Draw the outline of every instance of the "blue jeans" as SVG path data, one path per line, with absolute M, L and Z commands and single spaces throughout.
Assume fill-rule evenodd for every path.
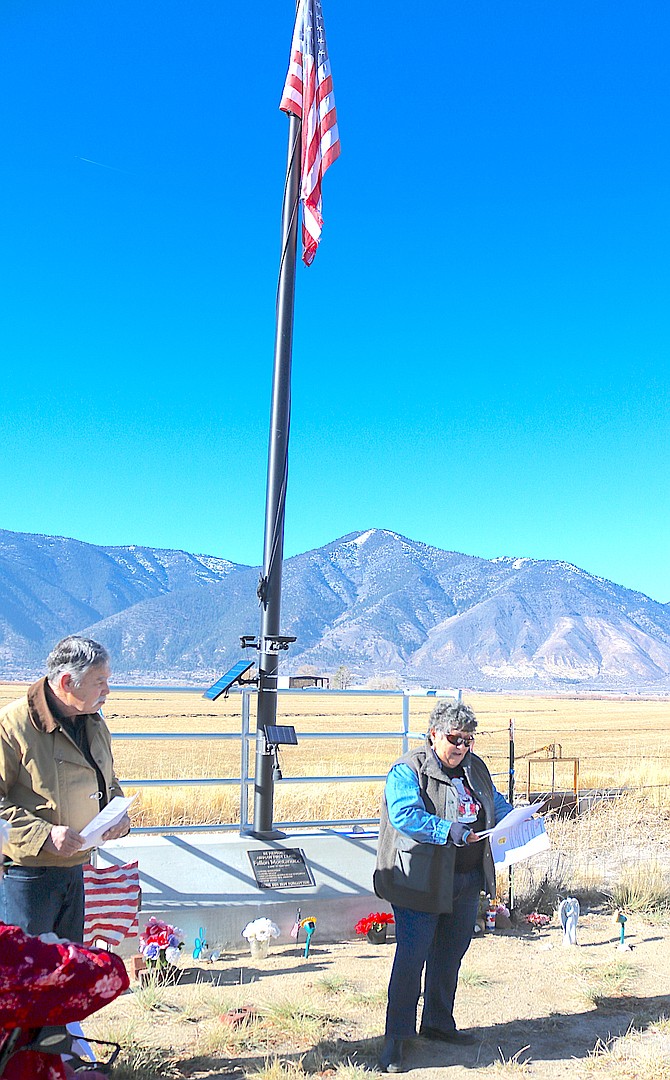
M 425 965 L 424 1002 L 421 1027 L 450 1032 L 456 1030 L 453 1008 L 460 965 L 472 938 L 480 895 L 484 882 L 482 870 L 477 869 L 464 873 L 454 873 L 453 911 L 449 914 L 432 914 L 394 906 L 396 941 L 396 951 L 389 984 L 385 1036 L 397 1039 L 412 1038 L 416 1033 L 416 1020 L 418 1003 L 421 992 L 421 977 Z
M 65 939 L 81 943 L 83 938 L 84 918 L 84 892 L 82 867 L 32 867 L 11 865 L 6 867 L 0 886 L 3 920 L 6 924 L 18 926 L 27 933 L 35 935 L 52 932 Z

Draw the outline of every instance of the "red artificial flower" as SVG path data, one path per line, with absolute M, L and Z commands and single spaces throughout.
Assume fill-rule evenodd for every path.
M 174 927 L 151 916 L 140 938 L 142 944 L 155 944 L 162 949 L 168 947 L 170 943 L 170 937 L 176 932 Z
M 550 924 L 551 920 L 551 916 L 537 912 L 533 912 L 525 916 L 526 923 L 538 929 L 544 928 Z
M 371 913 L 358 921 L 355 927 L 355 932 L 362 935 L 367 934 L 371 929 L 379 930 L 386 925 L 390 925 L 394 923 L 394 919 L 393 914 L 386 912 Z

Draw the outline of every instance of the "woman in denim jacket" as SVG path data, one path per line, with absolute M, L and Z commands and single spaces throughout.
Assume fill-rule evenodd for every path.
M 374 882 L 376 894 L 392 903 L 396 927 L 396 952 L 389 985 L 385 1040 L 378 1064 L 385 1072 L 402 1072 L 404 1041 L 416 1035 L 416 1018 L 424 967 L 424 1004 L 419 1034 L 425 1038 L 463 1045 L 476 1043 L 473 1035 L 456 1029 L 453 1008 L 460 964 L 472 937 L 481 890 L 495 897 L 495 875 L 489 841 L 480 839 L 479 833 L 493 827 L 513 808 L 494 786 L 487 766 L 472 750 L 477 722 L 471 709 L 461 703 L 438 702 L 431 714 L 425 745 L 405 755 L 392 766 L 387 778 L 381 812 L 379 844 Z

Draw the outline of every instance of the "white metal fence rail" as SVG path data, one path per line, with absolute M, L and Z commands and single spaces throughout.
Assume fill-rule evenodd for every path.
M 181 778 L 173 779 L 141 779 L 125 778 L 120 781 L 122 786 L 132 788 L 178 786 L 182 787 L 239 786 L 239 822 L 199 825 L 149 826 L 133 828 L 134 833 L 166 833 L 208 831 L 249 831 L 254 824 L 249 819 L 249 785 L 254 784 L 254 776 L 249 774 L 249 763 L 253 756 L 248 753 L 248 745 L 256 740 L 256 731 L 251 729 L 251 700 L 256 691 L 245 689 L 241 691 L 242 702 L 241 733 L 113 733 L 112 738 L 119 741 L 166 740 L 195 741 L 241 740 L 240 773 L 237 777 Z M 423 740 L 425 732 L 411 733 L 410 728 L 410 697 L 415 696 L 403 691 L 328 690 L 328 696 L 355 696 L 359 697 L 380 696 L 398 698 L 400 703 L 400 729 L 392 731 L 314 732 L 299 731 L 299 740 L 366 739 L 401 739 L 403 753 L 408 751 L 411 740 Z M 314 819 L 274 822 L 275 826 L 283 829 L 313 827 L 347 827 L 379 824 L 379 817 L 374 818 Z M 287 777 L 282 778 L 281 784 L 327 783 L 335 784 L 385 781 L 386 773 L 369 775 L 363 774 Z M 277 690 L 278 696 L 293 695 L 304 697 L 312 691 L 302 690 Z M 429 695 L 436 698 L 461 696 L 459 691 L 443 691 Z

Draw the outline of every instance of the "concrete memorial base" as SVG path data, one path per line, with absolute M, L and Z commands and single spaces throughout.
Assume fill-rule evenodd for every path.
M 377 845 L 377 831 L 344 833 L 328 829 L 300 833 L 294 832 L 279 840 L 264 841 L 234 833 L 181 833 L 173 835 L 131 834 L 98 850 L 98 865 L 104 866 L 138 860 L 142 893 L 140 931 L 151 915 L 181 928 L 185 934 L 184 961 L 192 951 L 202 926 L 209 948 L 248 952 L 248 944 L 240 934 L 248 922 L 260 917 L 270 917 L 281 929 L 280 942 L 289 942 L 298 907 L 303 917 L 316 917 L 315 940 L 327 943 L 355 938 L 354 924 L 371 911 L 391 908 L 373 895 L 372 881 Z M 301 882 L 290 888 L 259 887 L 258 880 L 272 882 L 272 865 L 276 865 L 279 880 Z M 137 952 L 137 938 L 126 939 L 116 951 L 127 957 Z M 303 853 L 307 875 L 296 866 L 295 848 Z M 314 885 L 304 884 L 310 875 Z M 256 870 L 248 854 L 252 852 Z

